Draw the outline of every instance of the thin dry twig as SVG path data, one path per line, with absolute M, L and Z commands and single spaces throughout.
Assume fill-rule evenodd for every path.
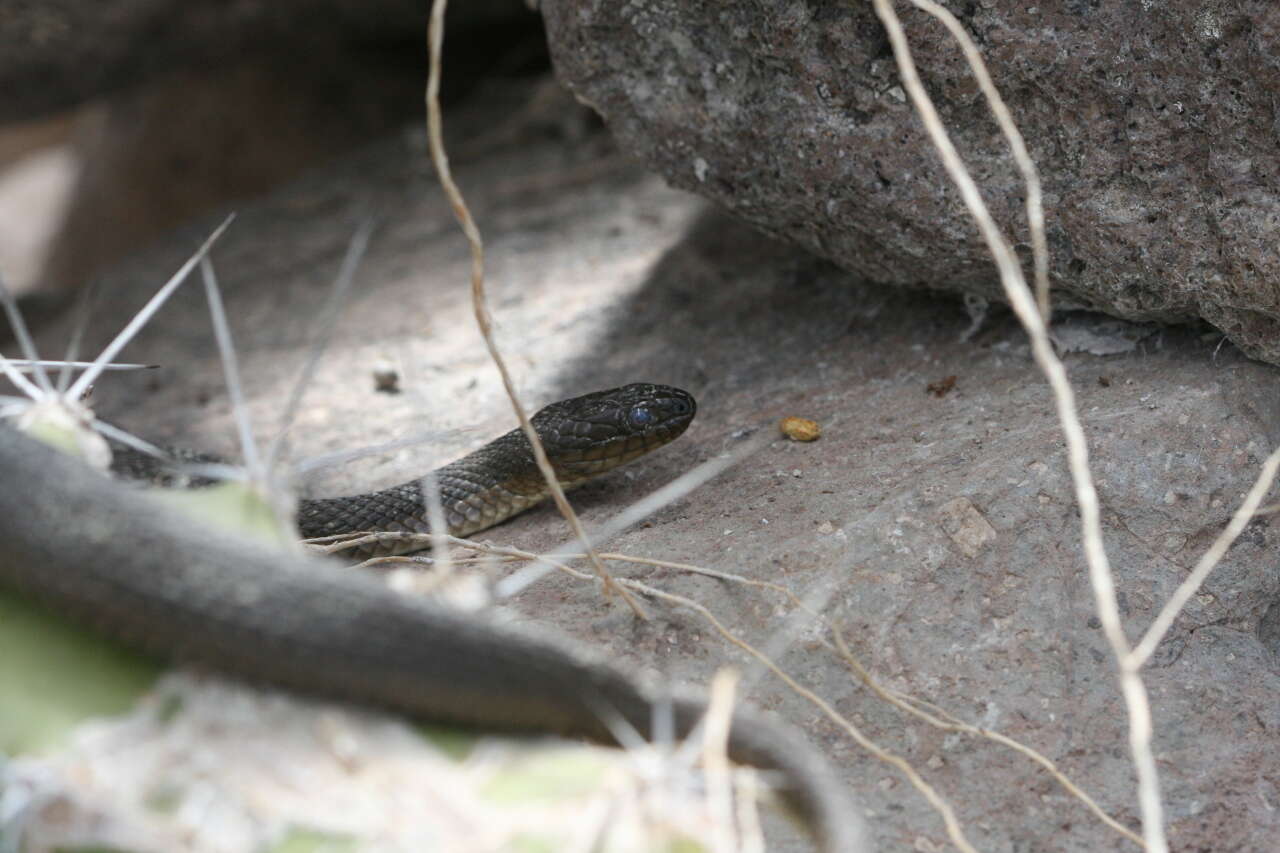
M 732 836 L 735 825 L 732 803 L 731 769 L 729 765 L 727 747 L 733 712 L 738 676 L 733 669 L 722 668 L 716 672 L 712 679 L 707 710 L 704 719 L 701 742 L 702 760 L 707 782 L 707 799 L 713 818 L 712 848 L 716 851 L 730 851 L 738 848 Z
M 828 650 L 841 656 L 867 686 L 886 701 L 941 729 L 959 731 L 991 740 L 1023 754 L 1047 770 L 1072 795 L 1081 800 L 1103 823 L 1142 846 L 1142 839 L 1109 815 L 1084 791 L 1062 772 L 1051 759 L 1032 748 L 998 732 L 969 724 L 931 703 L 884 687 L 861 665 L 848 649 L 839 631 L 819 612 L 805 603 L 785 585 L 691 564 L 645 557 L 616 552 L 599 552 L 602 559 L 677 570 L 776 592 L 784 596 L 794 608 L 820 620 L 833 635 L 835 643 L 818 640 Z M 420 543 L 448 544 L 504 560 L 543 561 L 553 570 L 564 572 L 579 580 L 594 581 L 595 576 L 578 571 L 552 557 L 513 547 L 449 536 L 434 537 L 430 534 L 396 533 L 394 537 L 412 539 Z M 331 544 L 328 553 L 378 541 L 387 534 L 367 534 L 361 537 Z M 421 558 L 397 557 L 381 557 L 362 562 L 361 568 L 421 562 Z M 561 554 L 561 559 L 579 559 L 586 556 L 580 553 Z M 936 715 L 921 710 L 916 705 L 932 708 Z M 475 558 L 454 561 L 458 564 L 475 562 Z M 325 537 L 327 541 L 340 537 Z
M 565 572 L 580 580 L 603 582 L 599 576 L 576 570 L 556 558 L 512 547 L 460 538 L 447 534 L 377 531 L 363 533 L 341 534 L 305 540 L 304 544 L 316 548 L 319 553 L 328 555 L 337 554 L 367 546 L 375 546 L 409 542 L 421 547 L 453 546 L 487 555 L 545 563 L 555 570 Z M 370 567 L 408 563 L 424 563 L 424 558 L 408 556 L 375 557 L 360 563 L 357 567 Z
M 1068 792 L 1082 801 L 1101 821 L 1142 846 L 1142 839 L 1109 815 L 1085 792 L 1060 770 L 1051 759 L 1034 749 L 998 732 L 969 724 L 937 706 L 881 686 L 848 650 L 841 632 L 822 615 L 805 604 L 785 585 L 689 564 L 611 552 L 601 552 L 602 559 L 675 569 L 781 593 L 795 607 L 819 619 L 834 637 L 835 647 L 821 640 L 823 645 L 843 658 L 865 684 L 884 700 L 939 728 L 962 731 L 998 742 L 1027 756 L 1050 772 Z M 936 710 L 944 719 L 920 710 L 912 702 L 927 705 Z
M 1153 653 L 1178 614 L 1196 592 L 1255 515 L 1259 506 L 1274 482 L 1280 463 L 1280 447 L 1266 459 L 1252 487 L 1226 527 L 1202 556 L 1192 571 L 1167 602 L 1140 641 L 1133 649 L 1126 664 L 1135 669 L 1142 667 Z
M 785 586 L 691 565 L 611 553 L 602 553 L 602 558 L 622 560 L 639 564 L 663 566 L 705 575 L 728 581 L 775 590 L 783 593 L 797 609 L 802 610 L 819 619 L 835 638 L 835 648 L 822 640 L 824 646 L 843 657 L 863 682 L 883 699 L 941 729 L 959 731 L 986 738 L 1023 754 L 1047 770 L 1072 795 L 1081 800 L 1103 823 L 1142 846 L 1142 839 L 1109 815 L 1084 791 L 1076 785 L 1048 758 L 1034 749 L 1000 733 L 968 724 L 940 708 L 882 687 L 849 651 L 840 631 L 830 624 L 818 610 L 804 603 Z M 932 715 L 913 706 L 910 702 L 920 702 L 935 709 L 940 716 Z
M 1151 853 L 1167 853 L 1158 771 L 1151 748 L 1152 722 L 1148 696 L 1138 669 L 1131 665 L 1129 645 L 1121 624 L 1114 580 L 1102 540 L 1098 497 L 1091 473 L 1086 439 L 1079 419 L 1074 394 L 1062 363 L 1053 352 L 1046 324 L 1035 303 L 1014 252 L 992 218 L 971 175 L 964 166 L 920 80 L 901 23 L 888 0 L 872 0 L 890 39 L 902 81 L 953 183 L 957 186 L 997 265 L 1006 297 L 1028 334 L 1034 359 L 1050 383 L 1068 450 L 1068 460 L 1081 516 L 1082 539 L 1099 618 L 1120 670 L 1120 684 L 1128 711 L 1130 748 L 1138 778 L 1138 795 L 1146 844 Z
M 954 811 L 935 789 L 925 781 L 905 759 L 879 746 L 825 700 L 798 682 L 766 655 L 728 629 L 707 607 L 689 598 L 660 590 L 634 580 L 623 579 L 618 582 L 647 596 L 667 601 L 692 610 L 702 616 L 724 639 L 745 652 L 781 680 L 791 689 L 811 703 L 843 730 L 860 746 L 878 759 L 893 766 L 906 776 L 911 783 L 940 814 L 952 843 L 966 853 L 977 853 L 966 838 Z
M 429 75 L 426 90 L 427 125 L 430 152 L 442 186 L 469 244 L 471 253 L 471 287 L 474 315 L 489 354 L 499 372 L 503 385 L 522 428 L 530 443 L 534 457 L 557 507 L 590 557 L 591 563 L 603 582 L 606 594 L 616 590 L 639 619 L 648 618 L 637 601 L 617 585 L 594 550 L 583 526 L 566 498 L 539 438 L 523 405 L 519 401 L 509 369 L 494 340 L 485 290 L 483 246 L 481 236 L 462 195 L 452 177 L 442 135 L 442 118 L 439 103 L 444 16 L 448 0 L 433 0 L 428 32 L 429 52 Z
M 604 559 L 676 570 L 701 575 L 739 584 L 774 591 L 786 597 L 791 604 L 798 609 L 802 609 L 806 606 L 787 586 L 774 582 L 760 580 L 737 574 L 686 563 L 643 557 L 616 552 L 601 552 L 600 556 Z M 810 615 L 821 618 L 820 614 L 811 612 Z
M 1140 846 L 1144 845 L 1142 838 L 1107 814 L 1096 801 L 1069 779 L 1052 760 L 1035 750 L 998 732 L 969 724 L 931 703 L 921 703 L 936 711 L 936 715 L 917 707 L 913 703 L 922 701 L 882 686 L 850 651 L 841 631 L 832 626 L 831 631 L 840 655 L 863 683 L 883 700 L 942 730 L 957 731 L 997 742 L 1024 755 L 1045 769 L 1072 795 L 1081 801 L 1103 823 Z
M 737 799 L 737 825 L 739 829 L 739 846 L 736 853 L 765 853 L 766 847 L 758 809 L 753 807 L 760 797 L 756 774 L 746 767 L 739 775 L 738 788 L 740 795 Z
M 763 436 L 757 440 L 745 443 L 732 453 L 704 462 L 634 503 L 592 531 L 592 539 L 597 542 L 605 541 L 666 505 L 679 499 L 757 450 L 767 440 Z M 499 600 L 516 594 L 545 575 L 549 564 L 544 561 L 542 565 L 535 564 L 511 575 L 497 585 L 495 592 Z M 556 559 L 563 559 L 571 553 L 576 543 L 571 540 L 550 552 L 547 556 Z
M 1117 608 L 1114 620 L 1107 620 L 1103 593 L 1111 583 L 1107 564 L 1089 560 L 1101 617 L 1121 669 L 1121 684 L 1131 716 L 1130 739 L 1139 778 L 1139 797 L 1143 812 L 1145 846 L 1156 852 L 1167 848 L 1154 758 L 1150 754 L 1151 723 L 1146 692 L 1138 674 L 1176 618 L 1254 515 L 1273 482 L 1280 464 L 1280 448 L 1267 459 L 1254 484 L 1228 525 L 1162 609 L 1137 645 L 1130 649 L 1119 625 Z M 1021 137 L 971 38 L 951 13 L 931 0 L 911 0 L 912 4 L 940 19 L 959 43 L 1009 143 L 1028 186 L 1027 213 L 1033 236 L 1037 292 L 1042 322 L 1048 319 L 1047 249 L 1044 240 L 1039 179 Z M 940 123 L 912 92 L 913 100 L 948 167 L 984 233 L 997 264 L 1002 263 L 995 242 L 1001 243 L 1000 250 L 1012 254 L 1002 238 L 994 242 L 977 208 L 983 204 L 975 189 L 970 195 L 952 166 L 965 172 Z M 1060 384 L 1055 381 L 1055 372 L 1040 364 L 1053 386 L 1069 448 L 1072 444 L 1071 424 L 1080 432 L 1079 450 L 1084 451 L 1083 431 L 1074 415 L 1074 405 L 1063 370 Z M 1092 490 L 1092 483 L 1083 483 L 1073 463 L 1073 476 L 1081 505 L 1086 553 L 1092 544 L 1103 557 L 1100 523 L 1093 538 L 1081 493 Z M 1002 281 L 1035 346 L 1035 330 L 1018 309 L 1011 291 L 1027 288 L 1018 267 L 1015 277 L 1006 276 L 1002 267 Z M 911 61 L 904 42 L 899 64 L 906 82 Z M 1065 786 L 1074 787 L 1051 767 L 1047 758 L 1032 756 L 1057 775 Z M 1110 825 L 1114 825 L 1082 792 L 1078 795 Z M 883 7 L 893 14 L 882 0 L 876 0 L 878 14 Z M 1087 455 L 1082 452 L 1084 474 L 1088 476 Z M 1078 461 L 1073 447 L 1072 461 Z
M 445 514 L 442 502 L 438 478 L 434 469 L 425 473 L 420 482 L 420 491 L 425 500 L 429 530 L 446 530 Z M 432 556 L 438 564 L 438 574 L 441 579 L 447 578 L 454 573 L 454 563 L 449 543 L 442 539 L 432 539 Z
M 1254 511 L 1254 516 L 1257 517 L 1280 513 L 1280 503 L 1276 503 L 1261 507 Z
M 938 18 L 959 44 L 990 109 L 1009 145 L 1014 161 L 1022 176 L 1027 189 L 1025 208 L 1032 244 L 1035 287 L 1038 307 L 1045 324 L 1049 323 L 1051 315 L 1048 270 L 1049 257 L 1048 253 L 1043 206 L 1043 194 L 1038 170 L 1028 152 L 1023 138 L 990 75 L 972 38 L 951 12 L 932 0 L 910 0 L 919 8 Z
M 629 579 L 616 579 L 616 583 L 647 596 L 686 607 L 702 615 L 724 639 L 746 652 L 779 678 L 789 687 L 815 705 L 849 734 L 858 744 L 878 758 L 898 768 L 940 813 L 949 834 L 956 846 L 968 853 L 976 853 L 964 836 L 953 810 L 907 761 L 879 747 L 817 694 L 797 682 L 766 655 L 729 630 L 701 603 L 685 597 L 663 591 L 641 582 Z M 460 547 L 499 555 L 541 561 L 579 580 L 601 582 L 598 577 L 579 571 L 556 559 L 511 547 L 473 541 L 445 535 L 437 536 Z M 437 538 L 436 534 L 411 534 L 415 536 Z
M 600 552 L 601 558 L 691 572 L 727 581 L 779 592 L 795 607 L 823 621 L 835 638 L 835 645 L 821 641 L 828 649 L 842 656 L 863 682 L 883 699 L 941 729 L 960 731 L 986 738 L 1022 753 L 1050 772 L 1068 792 L 1079 799 L 1107 825 L 1141 845 L 1141 838 L 1106 814 L 1097 803 L 1060 771 L 1052 761 L 1037 751 L 1000 733 L 970 725 L 932 704 L 881 686 L 849 651 L 840 633 L 818 612 L 809 607 L 786 586 L 694 565 L 613 552 Z M 547 555 L 541 555 L 514 547 L 444 535 L 405 533 L 372 533 L 353 537 L 350 533 L 307 540 L 330 553 L 390 539 L 411 540 L 421 544 L 446 544 L 506 560 L 539 561 L 580 581 L 599 582 L 598 577 L 577 570 Z M 645 584 L 622 578 L 619 582 L 647 595 L 672 599 L 683 604 L 687 599 L 660 592 Z M 422 562 L 420 558 L 402 557 L 372 558 L 359 565 L 368 567 Z M 747 646 L 720 625 L 721 635 L 742 649 Z M 916 703 L 936 710 L 936 715 L 917 709 Z M 562 554 L 563 559 L 582 558 L 583 554 Z M 707 613 L 706 608 L 696 603 L 690 605 L 701 613 Z

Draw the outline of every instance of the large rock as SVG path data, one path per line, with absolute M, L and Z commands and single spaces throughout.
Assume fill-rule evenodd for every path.
M 964 26 L 975 36 L 1043 174 L 1057 299 L 1134 319 L 1208 319 L 1256 357 L 1280 361 L 1280 155 L 1275 94 L 1280 88 L 1280 5 L 1268 0 L 1110 3 L 1058 0 L 1030 3 L 984 0 L 958 5 Z M 901 88 L 888 41 L 869 3 L 829 0 L 780 6 L 663 0 L 642 4 L 547 0 L 542 5 L 557 71 L 578 96 L 598 109 L 627 149 L 640 155 L 672 184 L 702 194 L 754 224 L 879 281 L 996 294 L 992 264 Z M 898 2 L 925 83 L 1000 219 L 1025 243 L 1020 183 L 972 77 L 949 36 L 933 19 Z
M 873 286 L 797 248 L 769 240 L 585 144 L 567 147 L 526 138 L 456 168 L 486 237 L 492 302 L 504 346 L 529 404 L 639 379 L 681 384 L 699 397 L 699 417 L 682 440 L 571 497 L 592 524 L 693 467 L 763 437 L 758 452 L 609 544 L 617 551 L 698 564 L 807 591 L 833 589 L 826 613 L 845 627 L 854 649 L 886 683 L 1038 747 L 1131 827 L 1137 815 L 1123 704 L 1079 549 L 1079 522 L 1051 397 L 1009 317 L 996 317 L 962 342 L 971 321 L 957 301 Z M 405 480 L 511 427 L 514 419 L 472 323 L 467 286 L 469 257 L 429 168 L 418 128 L 245 209 L 213 256 L 225 287 L 254 421 L 269 436 L 308 348 L 346 241 L 372 198 L 383 222 L 303 406 L 293 441 L 296 459 L 426 434 L 426 445 L 384 451 L 311 480 L 313 494 L 340 494 Z M 1087 350 L 1066 356 L 1090 441 L 1127 634 L 1135 639 L 1218 532 L 1280 434 L 1276 370 L 1186 330 L 1121 332 L 1085 318 L 1063 339 Z M 1268 518 L 1257 519 L 1186 609 L 1145 673 L 1155 714 L 1155 750 L 1175 849 L 1271 852 L 1280 829 L 1280 645 L 1276 543 Z M 1134 850 L 1030 762 L 1006 749 L 925 726 L 874 699 L 806 629 L 780 662 L 879 740 L 902 754 L 943 791 L 979 850 Z M 164 364 L 146 375 L 114 375 L 98 383 L 94 396 L 102 415 L 152 439 L 234 454 L 234 429 L 198 283 L 192 283 L 123 357 Z M 552 623 L 627 665 L 700 683 L 724 663 L 750 663 L 697 616 L 655 601 L 647 624 L 573 580 L 551 576 L 511 602 L 524 620 Z M 882 850 L 940 850 L 946 840 L 938 817 L 897 772 L 872 759 L 807 703 L 767 678 L 750 688 L 749 699 L 786 716 L 826 749 L 868 811 Z M 766 645 L 791 610 L 781 595 L 673 570 L 615 564 L 616 571 L 700 600 L 749 641 Z M 101 343 L 194 248 L 204 231 L 188 230 L 112 272 L 86 346 Z M 538 551 L 566 536 L 554 511 L 542 508 L 482 535 Z M 826 432 L 815 444 L 798 444 L 776 436 L 778 419 L 793 414 L 818 419 Z M 385 360 L 399 368 L 401 394 L 376 392 L 373 371 Z M 65 326 L 41 337 L 49 352 L 66 342 Z

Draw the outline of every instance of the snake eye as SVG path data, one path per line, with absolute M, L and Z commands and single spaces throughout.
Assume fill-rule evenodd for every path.
M 632 408 L 629 414 L 629 420 L 632 426 L 638 428 L 648 427 L 654 423 L 655 417 L 651 411 L 643 406 L 639 406 Z

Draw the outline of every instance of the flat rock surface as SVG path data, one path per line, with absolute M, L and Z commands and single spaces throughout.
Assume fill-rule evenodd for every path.
M 585 520 L 598 523 L 692 467 L 761 441 L 744 460 L 609 543 L 613 550 L 734 572 L 826 598 L 825 615 L 844 627 L 853 651 L 887 684 L 1040 749 L 1123 823 L 1137 826 L 1124 706 L 1081 556 L 1077 513 L 1051 397 L 1014 322 L 997 311 L 977 325 L 954 298 L 874 286 L 800 250 L 769 240 L 595 147 L 523 142 L 457 169 L 487 241 L 491 300 L 503 346 L 529 405 L 640 379 L 682 385 L 699 398 L 700 416 L 679 442 L 574 494 Z M 421 435 L 425 442 L 319 472 L 303 483 L 312 495 L 357 492 L 417 476 L 515 425 L 469 313 L 467 252 L 413 130 L 246 208 L 213 255 L 225 292 L 254 423 L 270 437 L 310 345 L 345 245 L 364 211 L 375 210 L 381 224 L 299 412 L 291 443 L 294 460 Z M 1276 371 L 1190 329 L 1121 334 L 1103 324 L 1065 360 L 1085 418 L 1127 633 L 1136 639 L 1227 520 L 1280 433 Z M 1146 672 L 1170 833 L 1176 850 L 1271 851 L 1280 828 L 1280 577 L 1270 520 L 1256 520 L 1179 618 Z M 822 632 L 807 624 L 779 662 L 882 744 L 911 761 L 955 807 L 967 835 L 982 851 L 1133 850 L 1030 761 L 1000 746 L 926 726 L 877 700 L 818 641 Z M 161 370 L 100 380 L 94 394 L 99 414 L 153 440 L 233 453 L 235 437 L 199 284 L 192 281 L 123 357 L 165 365 Z M 526 619 L 552 625 L 650 675 L 703 683 L 719 665 L 750 663 L 696 614 L 651 601 L 649 623 L 569 578 L 543 579 L 511 603 Z M 943 823 L 900 774 L 865 753 L 809 704 L 766 675 L 753 683 L 748 699 L 797 723 L 833 758 L 867 813 L 882 850 L 944 848 Z M 792 610 L 780 594 L 681 571 L 615 563 L 615 571 L 700 601 L 748 641 L 766 646 Z M 205 231 L 188 228 L 107 276 L 85 347 L 99 346 L 196 246 Z M 544 507 L 481 536 L 535 550 L 561 542 L 566 525 Z M 776 424 L 790 414 L 817 420 L 823 437 L 806 445 L 781 438 Z M 384 360 L 400 372 L 400 394 L 376 392 L 372 372 Z M 66 341 L 66 325 L 42 336 L 47 352 Z M 1092 355 L 1090 345 L 1127 340 L 1116 355 Z
M 1270 0 L 1109 3 L 1063 0 L 1027 3 L 984 1 L 948 5 L 977 43 L 1043 177 L 1054 286 L 1062 299 L 1131 319 L 1207 319 L 1256 357 L 1280 361 L 1280 259 L 1276 91 L 1280 88 L 1280 6 Z M 870 3 L 731 4 L 662 0 L 638 5 L 577 0 L 547 0 L 542 7 L 558 75 L 601 113 L 624 146 L 677 186 L 712 199 L 738 216 L 873 280 L 999 296 L 986 250 L 926 137 L 901 85 L 889 43 Z M 926 88 L 1005 231 L 1028 254 L 1021 180 L 960 51 L 940 23 L 905 3 L 897 3 Z

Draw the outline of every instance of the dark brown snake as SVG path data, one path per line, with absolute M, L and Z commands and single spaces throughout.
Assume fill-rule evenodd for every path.
M 657 700 L 628 675 L 553 638 L 392 591 L 375 578 L 290 552 L 272 550 L 207 529 L 141 491 L 124 486 L 10 428 L 0 425 L 0 582 L 147 654 L 184 661 L 306 693 L 379 706 L 423 718 L 473 727 L 532 733 L 550 732 L 613 744 L 613 734 L 601 719 L 612 711 L 641 733 L 649 730 Z M 680 436 L 695 413 L 692 396 L 667 386 L 632 385 L 547 406 L 533 420 L 565 485 L 574 485 Z M 728 750 L 733 760 L 780 772 L 783 796 L 827 852 L 856 853 L 866 850 L 860 817 L 827 763 L 801 736 L 739 710 L 733 717 Z M 437 472 L 450 530 L 462 536 L 489 527 L 542 499 L 546 492 L 524 436 L 518 429 Z M 426 530 L 418 480 L 369 495 L 303 502 L 298 523 L 305 537 L 372 529 Z M 706 709 L 700 697 L 670 697 L 677 737 L 689 734 Z

